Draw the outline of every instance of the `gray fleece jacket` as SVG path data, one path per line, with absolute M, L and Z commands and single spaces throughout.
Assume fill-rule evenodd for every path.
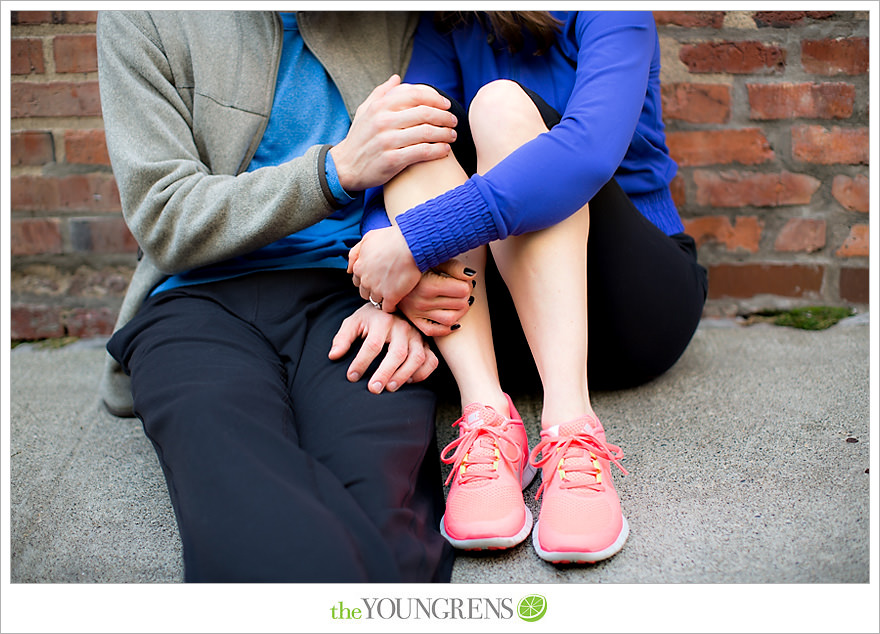
M 134 12 L 99 12 L 97 28 L 99 81 L 106 140 L 126 222 L 143 252 L 125 296 L 115 328 L 119 329 L 135 315 L 150 290 L 167 274 L 188 270 L 252 251 L 317 222 L 332 213 L 336 207 L 324 175 L 324 158 L 329 146 L 313 146 L 303 156 L 278 166 L 245 173 L 266 127 L 271 110 L 283 36 L 280 18 L 273 12 L 182 11 Z M 403 76 L 409 61 L 417 17 L 409 13 L 355 12 L 299 12 L 297 21 L 304 40 L 338 87 L 351 117 L 371 91 L 395 72 Z M 133 416 L 129 378 L 108 354 L 100 390 L 107 409 L 116 416 Z

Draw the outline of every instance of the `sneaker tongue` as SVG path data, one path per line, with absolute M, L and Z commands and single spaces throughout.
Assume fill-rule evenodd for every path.
M 499 425 L 502 421 L 501 416 L 492 409 L 475 403 L 465 407 L 463 411 L 464 427 L 469 430 L 476 426 L 485 425 Z
M 601 424 L 597 418 L 593 416 L 588 415 L 559 425 L 559 435 L 563 436 L 570 435 L 575 435 L 584 432 L 600 439 L 604 442 L 604 430 Z
M 569 436 L 576 435 L 585 429 L 589 432 L 591 428 L 586 423 L 588 419 L 584 418 L 580 418 L 567 422 L 558 426 L 560 436 Z

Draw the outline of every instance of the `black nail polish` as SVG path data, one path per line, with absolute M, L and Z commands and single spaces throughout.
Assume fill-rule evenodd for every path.
M 472 285 L 475 289 L 477 283 L 476 280 L 472 280 Z
M 459 329 L 462 326 L 459 324 L 454 324 L 454 325 L 450 327 L 450 330 L 454 331 Z
M 476 271 L 470 268 L 465 268 L 463 272 L 464 272 L 465 275 L 469 277 L 474 277 L 472 276 L 476 275 Z
M 470 298 L 469 296 L 468 304 L 469 306 L 474 304 L 475 299 L 472 295 Z

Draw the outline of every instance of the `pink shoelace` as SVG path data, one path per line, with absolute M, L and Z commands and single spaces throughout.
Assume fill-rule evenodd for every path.
M 532 465 L 542 468 L 554 458 L 558 458 L 548 477 L 544 479 L 536 494 L 536 499 L 540 499 L 543 492 L 560 470 L 560 463 L 568 456 L 570 451 L 580 449 L 589 453 L 594 458 L 602 459 L 613 462 L 625 476 L 627 472 L 619 463 L 624 456 L 620 447 L 606 443 L 589 433 L 583 431 L 573 435 L 562 435 L 555 437 L 547 437 L 541 440 L 532 451 L 529 458 Z M 598 479 L 599 471 L 593 464 L 593 459 L 584 459 L 582 464 L 565 464 L 564 473 L 568 476 L 572 474 L 583 474 L 582 477 L 565 477 L 559 487 L 565 489 L 578 488 L 586 488 L 598 492 L 605 489 Z M 536 460 L 539 453 L 543 454 L 541 460 Z
M 458 426 L 466 432 L 446 446 L 441 455 L 441 460 L 446 464 L 454 464 L 445 482 L 447 486 L 456 473 L 461 473 L 461 483 L 466 484 L 474 480 L 498 478 L 497 463 L 501 457 L 514 464 L 521 459 L 522 454 L 519 446 L 505 435 L 508 425 L 507 421 L 501 425 L 484 423 L 483 421 L 469 428 L 463 416 L 452 425 Z M 470 468 L 479 465 L 486 465 L 486 467 L 474 469 Z M 447 453 L 454 448 L 452 456 L 447 457 Z M 462 472 L 462 465 L 466 466 Z M 510 455 L 505 449 L 510 450 Z M 472 451 L 476 447 L 477 451 Z

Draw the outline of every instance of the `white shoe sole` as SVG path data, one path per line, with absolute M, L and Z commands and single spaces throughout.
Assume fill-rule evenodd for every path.
M 531 512 L 528 507 L 524 507 L 525 514 L 524 523 L 521 529 L 515 534 L 511 536 L 498 536 L 459 540 L 449 536 L 445 528 L 445 516 L 441 519 L 440 528 L 441 533 L 451 545 L 458 549 L 465 550 L 500 550 L 510 548 L 519 544 L 528 536 L 532 528 L 533 517 Z
M 609 558 L 621 550 L 628 536 L 629 529 L 628 524 L 624 516 L 621 531 L 615 541 L 605 549 L 594 552 L 580 552 L 572 551 L 568 552 L 546 551 L 540 546 L 539 531 L 539 521 L 535 523 L 532 535 L 533 547 L 540 558 L 551 563 L 594 563 Z

